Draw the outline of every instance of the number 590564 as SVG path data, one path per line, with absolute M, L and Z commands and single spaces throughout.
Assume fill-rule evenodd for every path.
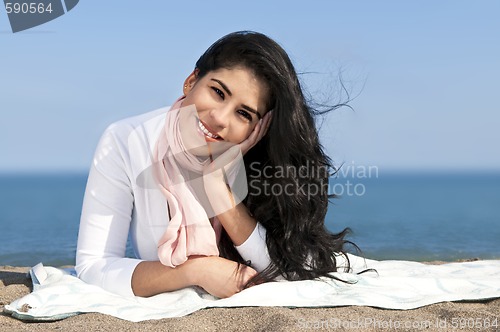
M 52 13 L 51 2 L 46 7 L 44 3 L 37 3 L 33 2 L 29 3 L 26 2 L 22 3 L 14 3 L 6 2 L 5 6 L 7 14 L 13 13 L 18 14 L 18 13 L 27 14 L 29 13 L 34 14 L 36 13 L 41 14 L 45 12 Z

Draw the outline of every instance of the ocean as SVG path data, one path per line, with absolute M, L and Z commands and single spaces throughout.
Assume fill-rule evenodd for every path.
M 483 259 L 500 259 L 500 173 L 447 173 L 443 172 L 411 173 L 386 173 L 374 174 L 341 174 L 330 181 L 329 192 L 339 195 L 330 205 L 325 222 L 327 229 L 337 233 L 348 226 L 352 231 L 349 239 L 359 247 L 365 257 L 376 259 L 398 259 L 422 261 L 438 260 L 451 261 L 476 258 Z M 0 182 L 0 265 L 32 266 L 40 262 L 51 266 L 74 265 L 74 261 L 81 209 L 87 174 L 1 174 Z

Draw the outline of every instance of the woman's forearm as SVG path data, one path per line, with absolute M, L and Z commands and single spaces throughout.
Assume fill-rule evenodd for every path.
M 235 206 L 235 207 L 220 214 L 217 217 L 232 241 L 235 246 L 238 246 L 245 242 L 252 233 L 257 225 L 257 221 L 251 216 L 247 208 L 242 202 Z
M 147 297 L 195 285 L 197 284 L 195 266 L 197 261 L 193 259 L 189 259 L 184 263 L 174 268 L 163 265 L 160 261 L 144 261 L 138 264 L 133 273 L 132 278 L 132 290 L 136 296 Z
M 174 268 L 168 267 L 163 265 L 158 261 L 144 261 L 138 264 L 132 276 L 132 288 L 136 296 L 147 297 L 162 293 L 176 290 L 190 286 L 200 286 L 212 295 L 222 298 L 231 296 L 240 291 L 245 287 L 249 280 L 255 276 L 257 272 L 250 267 L 238 264 L 239 263 L 216 256 L 190 256 L 186 262 Z

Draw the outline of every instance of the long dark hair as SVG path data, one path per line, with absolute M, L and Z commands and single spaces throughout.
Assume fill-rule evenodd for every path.
M 325 228 L 324 222 L 329 200 L 335 196 L 328 194 L 328 178 L 335 170 L 331 160 L 323 151 L 315 124 L 315 116 L 325 111 L 316 111 L 306 99 L 293 64 L 282 47 L 270 38 L 260 33 L 248 31 L 230 33 L 217 41 L 197 60 L 198 77 L 202 77 L 211 71 L 223 68 L 243 67 L 253 71 L 254 75 L 267 84 L 269 91 L 268 109 L 273 111 L 271 124 L 267 133 L 244 157 L 248 180 L 249 193 L 244 202 L 254 218 L 266 228 L 267 234 L 266 241 L 272 264 L 257 277 L 258 281 L 271 280 L 281 275 L 290 280 L 313 279 L 338 270 L 336 255 L 345 253 L 345 245 L 352 242 L 344 240 L 349 228 L 335 235 Z M 227 234 L 224 232 L 219 246 L 222 256 L 244 263 Z M 345 269 L 349 269 L 348 260 Z

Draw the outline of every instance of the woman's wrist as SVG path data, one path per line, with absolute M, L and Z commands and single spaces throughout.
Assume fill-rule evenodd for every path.
M 205 258 L 208 256 L 190 256 L 187 261 L 180 266 L 183 268 L 183 274 L 189 284 L 193 286 L 201 286 L 201 282 L 204 278 L 203 276 L 205 272 Z

